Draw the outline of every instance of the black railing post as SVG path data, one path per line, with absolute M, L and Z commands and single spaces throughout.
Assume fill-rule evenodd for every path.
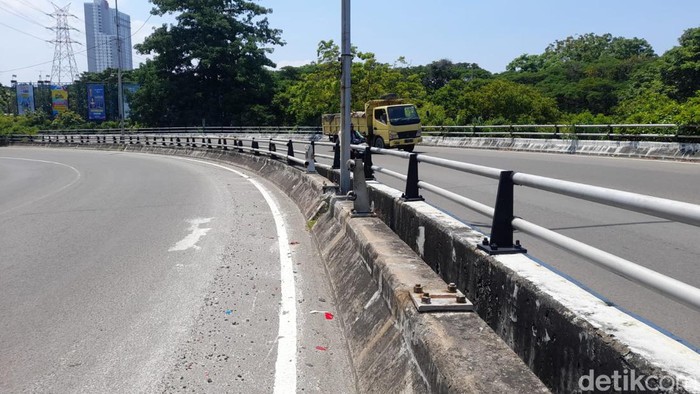
M 367 146 L 365 149 L 363 159 L 364 171 L 365 179 L 368 180 L 374 180 L 374 171 L 372 168 L 373 164 L 371 151 L 371 147 Z
M 243 147 L 243 143 L 242 140 L 237 140 L 238 151 L 241 153 L 245 152 L 244 151 Z
M 256 141 L 254 137 L 252 140 L 251 146 L 253 150 L 253 154 L 256 156 L 259 156 L 260 154 L 258 150 L 259 150 L 259 145 L 257 141 Z
M 224 137 L 223 139 L 222 137 L 223 145 L 222 149 L 226 151 L 228 150 L 227 143 L 227 137 Z
M 315 162 L 315 145 L 313 139 L 310 144 L 307 148 L 305 156 L 305 166 L 307 170 L 307 173 L 316 173 Z
M 333 146 L 334 153 L 334 157 L 333 162 L 332 169 L 340 169 L 340 148 L 339 141 L 337 141 L 336 140 L 334 148 Z
M 491 229 L 491 240 L 484 239 L 484 242 L 477 247 L 492 255 L 505 254 L 525 253 L 528 251 L 521 247 L 519 241 L 513 242 L 513 231 L 512 222 L 514 218 L 514 194 L 513 171 L 502 171 L 500 175 L 496 201 Z
M 419 183 L 418 175 L 418 165 L 417 154 L 413 153 L 409 155 L 409 165 L 406 184 L 405 193 L 403 193 L 402 198 L 403 201 L 423 201 L 424 199 L 419 193 L 418 181 Z
M 294 165 L 295 163 L 288 157 L 294 157 L 293 141 L 290 139 L 287 144 L 288 149 L 287 154 L 288 158 L 287 161 L 288 165 Z
M 269 148 L 270 156 L 272 159 L 276 159 L 277 157 L 276 155 L 271 152 L 276 152 L 276 146 L 274 142 L 273 143 L 273 138 L 270 138 L 269 144 Z

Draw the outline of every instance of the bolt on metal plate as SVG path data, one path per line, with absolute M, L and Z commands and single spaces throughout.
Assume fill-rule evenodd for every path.
M 461 291 L 457 290 L 450 292 L 447 286 L 443 289 L 427 288 L 423 286 L 417 285 L 409 293 L 416 308 L 420 313 L 429 312 L 473 312 L 474 306 L 464 295 Z M 454 290 L 451 286 L 450 290 Z M 417 292 L 418 288 L 421 292 Z

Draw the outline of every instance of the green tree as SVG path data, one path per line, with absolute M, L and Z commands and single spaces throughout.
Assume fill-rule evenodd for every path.
M 660 69 L 663 82 L 671 88 L 671 94 L 675 99 L 684 100 L 695 95 L 700 88 L 700 27 L 686 30 L 678 41 L 680 45 L 673 48 L 666 52 L 662 58 L 663 61 Z
M 662 93 L 651 91 L 646 91 L 641 94 L 624 100 L 616 107 L 615 112 L 619 120 L 624 123 L 639 123 L 644 124 L 657 123 L 673 123 L 681 110 L 681 106 L 674 100 Z
M 275 102 L 287 102 L 287 111 L 290 118 L 295 119 L 299 125 L 318 125 L 322 114 L 339 112 L 341 72 L 339 58 L 339 48 L 332 40 L 320 41 L 317 50 L 317 61 L 302 74 L 300 80 L 290 85 L 275 98 Z M 389 93 L 394 93 L 403 98 L 421 105 L 426 94 L 418 74 L 406 72 L 405 68 L 397 67 L 377 61 L 374 54 L 358 52 L 353 47 L 353 54 L 358 61 L 353 62 L 351 69 L 352 89 L 351 103 L 353 110 L 359 111 L 364 110 L 364 105 L 368 100 L 375 99 Z
M 306 73 L 300 76 L 300 80 L 289 85 L 275 97 L 275 102 L 281 102 L 286 103 L 286 115 L 300 125 L 319 125 L 321 114 L 339 112 L 340 78 L 340 63 L 338 59 L 340 52 L 338 45 L 330 40 L 318 42 L 317 51 L 317 60 Z
M 604 57 L 611 57 L 619 59 L 627 59 L 637 57 L 641 57 L 652 58 L 656 56 L 651 46 L 646 40 L 637 38 L 628 39 L 623 37 L 614 37 L 610 34 L 597 35 L 593 33 L 590 33 L 578 36 L 570 36 L 563 40 L 558 40 L 548 46 L 545 51 L 544 56 L 549 59 L 555 59 L 561 62 L 574 61 L 588 63 L 596 61 Z
M 54 129 L 65 129 L 82 128 L 86 127 L 84 118 L 78 114 L 72 111 L 68 110 L 57 114 L 51 123 L 51 127 Z
M 270 28 L 266 15 L 273 11 L 250 1 L 236 0 L 153 0 L 153 15 L 175 14 L 177 25 L 164 25 L 155 30 L 144 42 L 135 48 L 142 54 L 156 54 L 138 75 L 141 88 L 134 96 L 132 107 L 135 120 L 152 125 L 184 125 L 199 124 L 204 118 L 207 125 L 221 125 L 257 123 L 261 112 L 260 106 L 269 104 L 273 96 L 272 75 L 264 67 L 274 67 L 274 63 L 266 56 L 272 51 L 271 46 L 283 45 L 279 30 Z
M 558 107 L 563 112 L 573 114 L 581 112 L 610 116 L 628 88 L 630 77 L 638 70 L 658 60 L 651 46 L 646 40 L 635 38 L 614 37 L 610 34 L 598 35 L 590 33 L 556 41 L 548 46 L 541 55 L 523 55 L 513 60 L 507 67 L 507 72 L 501 77 L 515 82 L 533 86 L 548 96 L 556 99 Z
M 462 108 L 471 108 L 471 119 L 482 119 L 488 123 L 532 124 L 553 122 L 558 119 L 559 113 L 556 103 L 553 99 L 546 97 L 535 88 L 503 80 L 495 80 L 487 83 L 476 91 L 466 93 L 462 99 L 465 103 Z
M 13 113 L 14 105 L 13 106 L 14 94 L 10 87 L 6 87 L 0 84 L 0 114 L 9 114 Z
M 428 92 L 434 92 L 441 88 L 453 80 L 460 80 L 467 81 L 479 78 L 487 79 L 491 77 L 491 73 L 481 68 L 475 63 L 455 63 L 446 59 L 442 59 L 431 63 L 424 67 L 422 71 L 423 73 L 422 82 Z

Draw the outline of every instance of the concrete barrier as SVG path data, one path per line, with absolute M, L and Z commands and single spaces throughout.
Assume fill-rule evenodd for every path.
M 558 393 L 581 392 L 581 382 L 586 383 L 592 370 L 596 377 L 629 376 L 633 370 L 635 376 L 657 377 L 680 383 L 673 392 L 700 392 L 700 355 L 694 351 L 599 299 L 524 255 L 489 256 L 475 247 L 484 236 L 424 202 L 403 202 L 400 192 L 380 184 L 370 185 L 370 197 L 377 213 L 389 227 L 447 282 L 455 282 L 474 304 L 477 312 L 509 345 L 549 388 Z M 658 388 L 652 380 L 648 389 Z
M 636 158 L 700 161 L 700 143 L 684 143 L 637 141 L 617 141 L 562 139 L 497 138 L 473 137 L 453 137 L 423 136 L 423 145 L 502 150 L 525 151 L 554 153 L 594 155 Z
M 700 392 L 700 355 L 641 322 L 619 311 L 523 255 L 491 257 L 475 248 L 483 236 L 424 202 L 401 202 L 401 192 L 370 181 L 370 197 L 378 218 L 350 218 L 350 203 L 323 192 L 331 183 L 323 176 L 306 173 L 275 160 L 244 154 L 232 154 L 218 150 L 180 149 L 127 145 L 123 150 L 190 156 L 227 161 L 259 173 L 274 182 L 294 200 L 309 220 L 315 238 L 326 262 L 339 305 L 361 389 L 368 392 L 544 392 L 548 389 L 559 393 L 582 392 L 598 379 L 632 378 L 642 376 L 652 378 L 643 381 L 648 392 L 673 381 L 673 393 Z M 455 282 L 474 304 L 477 313 L 420 314 L 416 312 L 408 293 L 415 282 L 434 287 L 444 286 L 445 282 Z

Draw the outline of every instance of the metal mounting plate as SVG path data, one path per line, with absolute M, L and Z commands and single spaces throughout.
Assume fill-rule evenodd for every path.
M 419 313 L 432 312 L 471 312 L 474 310 L 474 306 L 470 300 L 465 297 L 466 303 L 457 303 L 457 297 L 464 296 L 459 290 L 455 293 L 443 291 L 433 291 L 429 289 L 424 289 L 424 292 L 429 294 L 431 302 L 428 304 L 422 302 L 422 297 L 424 293 L 416 293 L 412 291 L 409 291 L 412 300 Z

